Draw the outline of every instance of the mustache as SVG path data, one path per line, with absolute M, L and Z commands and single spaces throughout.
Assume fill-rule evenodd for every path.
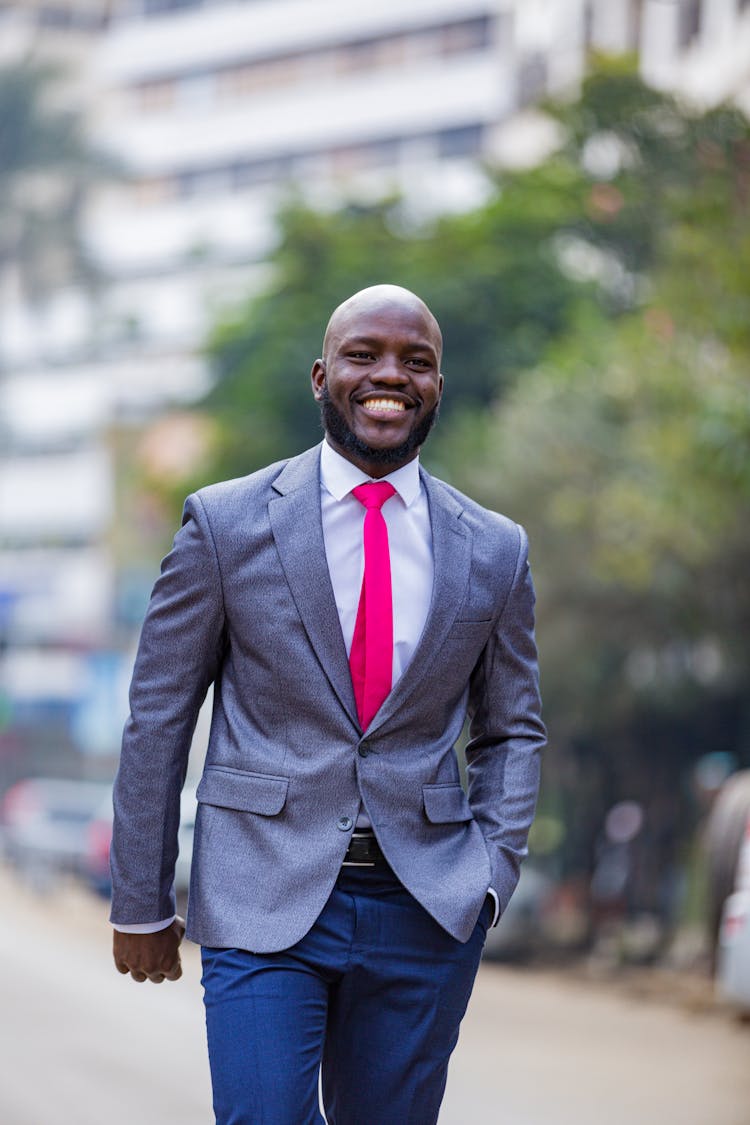
M 323 385 L 319 401 L 322 425 L 325 432 L 345 451 L 379 465 L 394 465 L 402 463 L 421 447 L 438 418 L 439 403 L 413 426 L 406 439 L 399 446 L 390 448 L 373 448 L 360 439 L 351 429 L 348 423 L 331 399 L 327 385 Z

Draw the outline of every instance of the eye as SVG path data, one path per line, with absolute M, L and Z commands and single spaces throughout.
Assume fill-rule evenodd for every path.
M 410 357 L 405 362 L 410 365 L 422 369 L 426 369 L 432 366 L 428 360 L 420 357 Z
M 348 358 L 360 361 L 366 361 L 373 360 L 375 356 L 371 353 L 366 351 L 353 351 L 348 354 Z

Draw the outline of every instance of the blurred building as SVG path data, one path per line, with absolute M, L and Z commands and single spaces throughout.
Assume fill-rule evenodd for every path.
M 0 0 L 0 64 L 31 58 L 64 62 L 70 75 L 57 94 L 63 104 L 83 106 L 93 140 L 116 158 L 120 176 L 89 192 L 80 237 L 97 280 L 71 273 L 41 299 L 29 299 L 12 260 L 0 259 L 0 638 L 6 640 L 0 683 L 15 708 L 66 707 L 74 737 L 87 749 L 109 749 L 120 719 L 115 704 L 100 707 L 127 673 L 115 655 L 140 612 L 147 579 L 117 563 L 112 536 L 115 502 L 112 437 L 115 427 L 150 420 L 202 394 L 208 379 L 197 350 L 217 310 L 262 283 L 275 234 L 273 217 L 285 192 L 296 191 L 323 207 L 352 196 L 368 200 L 396 190 L 422 212 L 467 208 L 479 202 L 487 187 L 481 164 L 520 165 L 535 163 L 555 144 L 554 127 L 533 108 L 542 97 L 576 90 L 590 48 L 638 53 L 646 80 L 708 104 L 732 96 L 750 109 L 750 0 L 416 0 L 360 5 L 334 0 Z
M 130 171 L 130 181 L 95 201 L 89 228 L 92 249 L 116 279 L 110 298 L 144 340 L 199 341 L 218 303 L 244 291 L 261 270 L 274 236 L 273 217 L 283 189 L 293 187 L 325 205 L 344 195 L 377 196 L 394 189 L 416 197 L 422 206 L 465 208 L 476 201 L 484 186 L 476 159 L 501 155 L 506 124 L 543 92 L 573 84 L 583 70 L 583 23 L 564 20 L 544 48 L 513 14 L 522 5 L 472 0 L 384 0 L 376 5 L 352 5 L 340 0 L 226 3 L 173 7 L 149 1 L 122 9 L 102 44 L 97 61 L 105 91 L 93 124 L 99 136 L 113 138 Z M 530 161 L 537 157 L 549 131 L 540 121 L 505 147 Z
M 0 5 L 0 65 L 32 57 L 68 67 L 70 82 L 75 85 L 80 69 L 87 67 L 92 46 L 107 26 L 111 0 L 4 0 Z
M 0 166 L 3 208 L 0 220 L 0 648 L 0 789 L 23 770 L 24 729 L 35 729 L 41 743 L 55 749 L 70 727 L 72 713 L 90 695 L 90 679 L 97 655 L 110 639 L 112 568 L 107 543 L 113 508 L 112 473 L 106 438 L 108 389 L 82 365 L 94 331 L 95 308 L 73 265 L 51 242 L 39 250 L 36 273 L 44 283 L 38 288 L 30 284 L 19 214 L 30 210 L 31 225 L 40 213 L 66 209 L 68 201 L 55 174 L 31 167 L 20 177 Z M 0 68 L 16 66 L 21 74 L 32 64 L 61 71 L 61 80 L 54 82 L 51 112 L 87 111 L 88 67 L 107 25 L 107 0 L 20 0 L 0 5 Z M 19 106 L 5 85 L 2 127 L 11 136 Z

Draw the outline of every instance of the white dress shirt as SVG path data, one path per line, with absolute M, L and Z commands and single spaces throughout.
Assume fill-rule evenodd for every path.
M 396 684 L 410 662 L 427 620 L 432 594 L 434 567 L 431 526 L 427 496 L 419 474 L 419 458 L 414 459 L 381 479 L 394 486 L 396 494 L 388 499 L 381 509 L 388 530 L 392 585 L 394 642 L 392 685 Z M 321 486 L 321 511 L 325 553 L 347 654 L 351 648 L 364 570 L 363 531 L 365 508 L 352 494 L 352 489 L 373 479 L 323 441 L 321 448 L 320 472 Z M 136 933 L 155 932 L 170 925 L 173 917 L 160 922 L 127 925 L 115 924 L 117 930 Z M 369 827 L 369 821 L 362 810 L 357 820 L 357 828 Z M 496 904 L 494 923 L 497 917 L 499 903 L 495 892 L 490 889 Z
M 390 483 L 397 492 L 384 503 L 381 509 L 388 531 L 392 584 L 394 640 L 392 685 L 396 683 L 410 661 L 425 625 L 432 595 L 433 577 L 432 538 L 427 497 L 420 480 L 418 457 L 381 479 Z M 351 492 L 356 486 L 373 480 L 324 441 L 321 451 L 321 511 L 326 556 L 347 654 L 351 648 L 364 571 L 363 531 L 365 508 Z

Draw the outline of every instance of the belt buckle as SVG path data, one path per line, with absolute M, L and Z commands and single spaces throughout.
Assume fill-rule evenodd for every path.
M 342 862 L 342 867 L 346 866 L 362 868 L 374 868 L 376 864 L 375 860 L 365 860 L 347 859 L 346 856 Z M 366 839 L 371 840 L 375 840 L 374 833 L 367 831 L 355 831 L 350 840 L 349 848 L 355 840 L 361 840 Z

